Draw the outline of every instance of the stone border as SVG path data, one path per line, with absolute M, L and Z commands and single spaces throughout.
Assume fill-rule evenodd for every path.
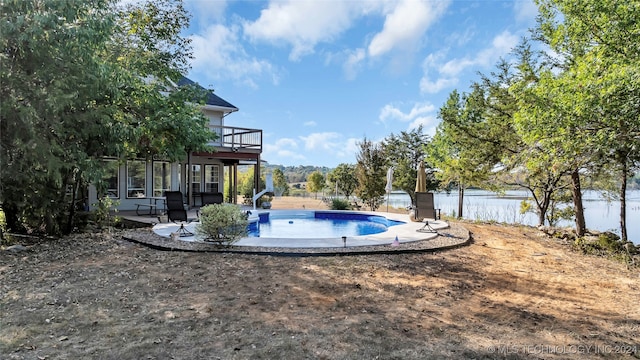
M 449 228 L 439 230 L 437 238 L 402 243 L 398 246 L 383 245 L 324 248 L 280 248 L 270 247 L 224 246 L 202 242 L 195 242 L 175 240 L 157 235 L 150 229 L 138 229 L 126 231 L 123 235 L 123 239 L 159 250 L 168 251 L 203 252 L 231 253 L 260 255 L 304 257 L 313 256 L 336 256 L 382 254 L 403 254 L 433 252 L 461 247 L 471 244 L 472 238 L 470 232 L 465 228 L 457 224 L 449 224 Z

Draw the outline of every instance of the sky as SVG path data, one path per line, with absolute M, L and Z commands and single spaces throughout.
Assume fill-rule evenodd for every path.
M 531 0 L 500 1 L 496 0 L 353 0 L 347 1 L 325 0 L 242 1 L 203 0 L 184 0 L 186 9 L 192 14 L 191 23 L 184 35 L 191 39 L 194 57 L 188 77 L 240 108 L 225 118 L 225 125 L 263 130 L 263 159 L 270 164 L 289 166 L 306 165 L 334 167 L 341 163 L 355 164 L 359 143 L 364 139 L 380 141 L 392 134 L 413 130 L 420 125 L 432 137 L 439 122 L 437 113 L 452 91 L 468 92 L 471 83 L 480 79 L 479 73 L 490 74 L 501 57 L 505 58 L 535 24 L 536 8 Z

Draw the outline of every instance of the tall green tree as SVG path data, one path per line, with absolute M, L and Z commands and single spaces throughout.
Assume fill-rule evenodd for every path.
M 357 195 L 373 212 L 383 203 L 384 199 L 386 180 L 386 175 L 388 164 L 382 146 L 366 138 L 357 144 L 360 149 L 356 157 L 357 161 L 356 168 L 356 176 L 358 180 L 358 186 L 356 190 Z
M 272 174 L 273 178 L 274 191 L 277 196 L 287 196 L 289 193 L 289 186 L 282 170 L 278 168 L 274 169 Z
M 490 174 L 497 161 L 495 156 L 500 154 L 500 152 L 487 151 L 488 146 L 493 144 L 483 129 L 485 121 L 484 93 L 481 87 L 475 86 L 472 93 L 460 95 L 455 89 L 439 111 L 438 116 L 442 121 L 437 127 L 435 136 L 427 147 L 427 160 L 437 169 L 436 176 L 446 188 L 454 184 L 458 190 L 458 206 L 457 217 L 463 217 L 464 192 L 468 186 L 486 186 Z
M 393 134 L 389 135 L 383 140 L 382 145 L 387 161 L 394 169 L 393 185 L 409 194 L 412 204 L 415 204 L 415 191 L 418 163 L 425 160 L 426 152 L 426 147 L 429 142 L 429 136 L 425 133 L 422 124 L 416 128 L 409 131 L 402 131 L 399 135 Z M 427 175 L 427 190 L 436 190 L 437 184 L 432 167 L 426 161 L 425 168 Z
M 81 206 L 87 185 L 91 182 L 99 186 L 104 156 L 127 157 L 162 156 L 174 160 L 186 154 L 185 149 L 203 149 L 211 134 L 205 127 L 207 121 L 196 106 L 205 93 L 196 88 L 175 88 L 174 82 L 186 63 L 189 52 L 188 42 L 181 41 L 180 31 L 188 25 L 188 18 L 180 3 L 158 0 L 124 8 L 109 0 L 29 1 L 8 0 L 1 3 L 0 39 L 2 67 L 0 71 L 0 166 L 0 197 L 9 231 L 21 232 L 66 233 L 73 231 L 75 211 Z
M 68 197 L 68 192 L 77 193 L 77 187 L 68 188 L 92 162 L 90 152 L 103 154 L 100 143 L 104 136 L 108 142 L 112 139 L 104 125 L 116 110 L 105 97 L 118 89 L 110 83 L 111 68 L 104 66 L 94 54 L 103 52 L 116 20 L 104 1 L 33 2 L 7 1 L 1 3 L 0 40 L 1 47 L 0 91 L 2 100 L 0 104 L 0 143 L 1 149 L 0 184 L 1 188 L 0 197 L 9 231 L 59 233 L 73 199 Z
M 256 182 L 255 175 L 255 171 L 253 166 L 248 166 L 245 171 L 239 172 L 238 177 L 238 190 L 240 194 L 243 198 L 243 203 L 246 205 L 253 205 L 253 200 L 254 190 L 258 192 L 266 187 L 266 183 L 265 176 L 260 175 L 259 182 L 259 189 L 255 189 Z M 274 186 L 275 188 L 275 181 Z
M 317 193 L 323 190 L 326 186 L 326 181 L 324 176 L 320 171 L 315 171 L 307 177 L 307 191 L 314 193 L 316 200 L 317 198 Z
M 536 37 L 562 56 L 557 57 L 562 74 L 543 84 L 547 89 L 559 88 L 560 95 L 554 99 L 555 103 L 571 104 L 568 118 L 575 120 L 565 127 L 565 134 L 572 130 L 582 133 L 592 152 L 600 155 L 592 157 L 597 161 L 616 164 L 620 187 L 619 196 L 621 201 L 620 218 L 622 238 L 626 240 L 626 209 L 625 198 L 627 179 L 639 165 L 640 118 L 638 69 L 640 65 L 640 25 L 637 20 L 640 15 L 640 6 L 633 2 L 626 3 L 610 0 L 569 1 L 565 0 L 538 0 L 540 14 Z M 599 163 L 591 163 L 597 167 Z
M 358 184 L 358 181 L 356 175 L 356 166 L 351 164 L 341 163 L 327 175 L 327 179 L 332 185 L 332 187 L 337 187 L 339 191 L 343 194 L 348 198 L 353 194 Z

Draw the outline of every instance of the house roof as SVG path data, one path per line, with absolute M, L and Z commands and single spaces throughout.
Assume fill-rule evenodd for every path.
M 238 108 L 227 101 L 216 95 L 214 93 L 212 90 L 209 90 L 206 102 L 206 105 L 210 107 L 218 108 L 226 112 L 234 112 L 239 110 Z M 176 84 L 179 86 L 190 85 L 194 85 L 204 89 L 201 85 L 183 76 Z

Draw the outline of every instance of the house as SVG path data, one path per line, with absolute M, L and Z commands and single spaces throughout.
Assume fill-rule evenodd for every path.
M 163 160 L 131 159 L 122 164 L 114 159 L 104 159 L 110 164 L 109 173 L 105 178 L 108 185 L 107 193 L 109 197 L 119 202 L 118 210 L 137 210 L 151 213 L 158 206 L 162 206 L 161 199 L 165 191 L 182 191 L 185 203 L 191 207 L 201 205 L 200 193 L 205 192 L 223 192 L 225 182 L 229 182 L 230 194 L 226 201 L 237 204 L 238 165 L 254 165 L 254 174 L 260 174 L 260 168 L 262 148 L 262 130 L 227 126 L 224 125 L 225 117 L 239 110 L 235 106 L 210 91 L 202 111 L 209 120 L 208 127 L 219 136 L 208 144 L 216 150 L 212 152 L 192 152 L 180 162 L 170 162 Z M 98 200 L 98 193 L 92 185 L 89 189 L 88 200 L 91 209 Z M 182 86 L 195 83 L 184 76 L 175 86 Z M 260 182 L 259 177 L 255 177 L 255 189 L 259 191 Z

